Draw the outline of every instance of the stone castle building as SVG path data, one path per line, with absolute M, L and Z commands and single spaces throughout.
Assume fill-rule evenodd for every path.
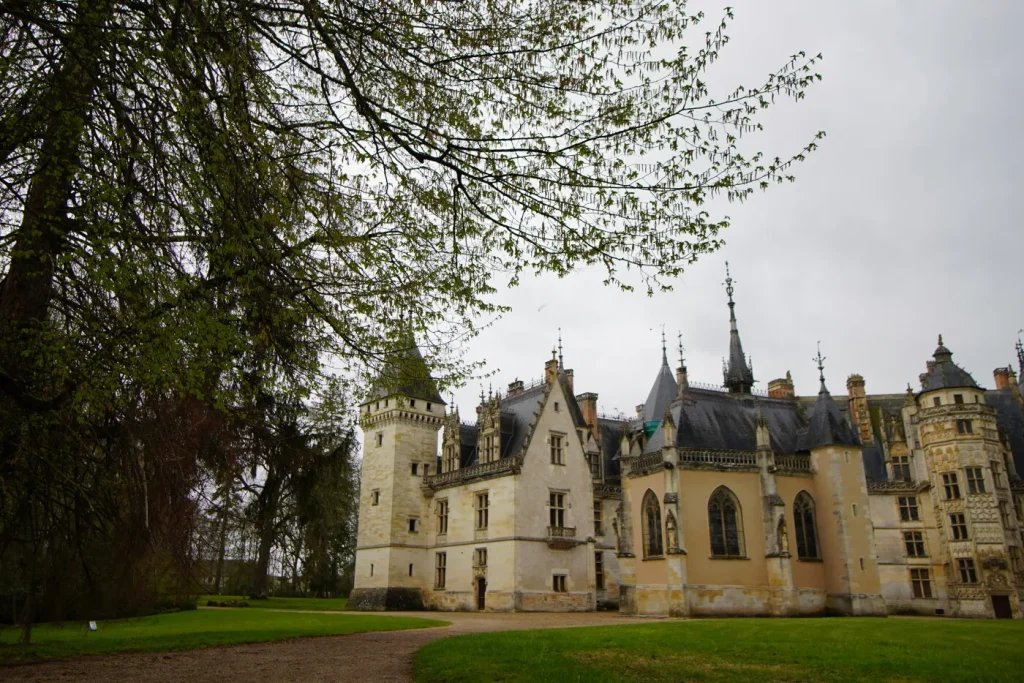
M 643 615 L 774 615 L 915 613 L 973 617 L 1020 617 L 1024 585 L 1024 485 L 1017 473 L 1024 465 L 1024 399 L 1012 368 L 995 369 L 995 389 L 986 390 L 954 362 L 941 337 L 917 389 L 896 395 L 868 395 L 861 375 L 847 378 L 847 398 L 836 400 L 828 391 L 819 352 L 820 388 L 815 396 L 797 396 L 790 376 L 769 382 L 767 393 L 754 392 L 754 373 L 739 339 L 731 279 L 727 278 L 731 344 L 721 389 L 690 383 L 683 359 L 673 376 L 664 346 L 659 371 L 635 418 L 599 415 L 597 393 L 576 393 L 573 374 L 554 353 L 539 381 L 510 383 L 504 395 L 481 397 L 473 425 L 445 405 L 416 350 L 400 364 L 407 379 L 392 390 L 376 390 L 360 409 L 364 448 L 355 586 L 349 605 L 357 609 L 528 610 L 590 610 L 608 607 Z M 1017 354 L 1024 376 L 1024 350 L 1018 341 Z

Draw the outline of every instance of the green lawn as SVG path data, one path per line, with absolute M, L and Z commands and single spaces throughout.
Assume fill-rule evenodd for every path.
M 421 648 L 415 655 L 415 680 L 420 683 L 439 681 L 650 681 L 862 681 L 1020 681 L 1024 675 L 1024 626 L 1023 622 L 908 619 L 809 618 L 805 619 L 722 619 L 472 635 L 441 640 Z
M 77 655 L 137 651 L 182 650 L 213 646 L 268 641 L 303 636 L 319 636 L 440 626 L 447 622 L 414 618 L 340 614 L 316 614 L 247 609 L 231 610 L 203 610 L 183 612 L 126 620 L 101 621 L 97 632 L 89 632 L 82 623 L 69 623 L 62 627 L 54 624 L 43 624 L 33 628 L 33 645 L 28 649 L 15 645 L 21 633 L 20 629 L 7 627 L 0 630 L 0 664 L 62 658 Z
M 250 609 L 271 609 L 325 611 L 342 611 L 346 609 L 347 598 L 282 598 L 274 597 L 264 600 L 247 599 L 243 596 L 235 595 L 206 595 L 198 597 L 197 604 L 201 607 L 205 606 L 210 599 L 218 602 L 245 601 L 250 605 Z

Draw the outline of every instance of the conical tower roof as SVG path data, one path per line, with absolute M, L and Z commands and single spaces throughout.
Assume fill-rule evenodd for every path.
M 661 422 L 666 409 L 676 397 L 677 391 L 677 384 L 669 365 L 667 358 L 667 350 L 663 334 L 662 344 L 663 352 L 662 363 L 645 403 L 641 416 L 644 423 Z
M 402 345 L 390 354 L 382 372 L 375 381 L 363 404 L 393 395 L 402 395 L 444 405 L 445 403 L 438 390 L 435 379 L 431 375 L 424 359 L 411 334 L 407 339 L 407 343 Z
M 938 344 L 933 356 L 935 362 L 929 366 L 929 371 L 922 376 L 922 388 L 921 393 L 940 389 L 955 388 L 979 388 L 972 376 L 966 371 L 952 361 L 952 352 L 943 344 L 942 335 L 939 335 Z
M 818 363 L 820 385 L 819 394 L 811 416 L 807 437 L 807 446 L 809 450 L 831 445 L 860 446 L 859 438 L 852 427 L 842 414 L 826 387 L 823 372 L 823 363 L 825 359 L 820 355 L 820 348 L 816 359 Z

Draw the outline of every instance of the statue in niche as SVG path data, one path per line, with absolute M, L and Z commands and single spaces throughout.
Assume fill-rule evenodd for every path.
M 788 535 L 785 517 L 781 515 L 777 529 L 777 541 L 780 554 L 789 555 L 789 544 Z
M 674 514 L 670 511 L 667 513 L 666 526 L 666 534 L 667 554 L 673 554 L 677 552 L 679 547 L 677 525 Z

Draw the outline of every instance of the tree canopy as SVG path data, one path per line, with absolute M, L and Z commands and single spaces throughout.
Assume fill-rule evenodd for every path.
M 379 369 L 408 333 L 441 342 L 472 334 L 479 314 L 497 310 L 493 278 L 539 271 L 564 275 L 583 265 L 601 265 L 610 283 L 631 287 L 621 271 L 631 267 L 646 288 L 663 286 L 698 256 L 717 248 L 727 219 L 704 210 L 714 194 L 737 200 L 786 179 L 822 133 L 785 158 L 767 158 L 745 147 L 745 136 L 759 129 L 758 115 L 780 97 L 800 99 L 816 79 L 816 58 L 797 51 L 758 83 L 721 89 L 710 86 L 713 64 L 727 45 L 730 10 L 710 26 L 682 0 L 407 0 L 73 0 L 66 2 L 8 2 L 0 6 L 0 478 L 4 517 L 0 539 L 13 538 L 49 495 L 27 484 L 33 476 L 73 488 L 66 519 L 97 514 L 81 502 L 100 481 L 87 475 L 67 484 L 73 465 L 118 478 L 130 464 L 140 488 L 165 467 L 168 501 L 186 500 L 203 479 L 202 468 L 224 460 L 231 418 L 271 394 L 307 401 L 367 367 Z M 156 431 L 177 425 L 204 446 L 186 455 L 145 439 L 143 424 Z M 443 376 L 456 380 L 465 366 L 429 353 Z

